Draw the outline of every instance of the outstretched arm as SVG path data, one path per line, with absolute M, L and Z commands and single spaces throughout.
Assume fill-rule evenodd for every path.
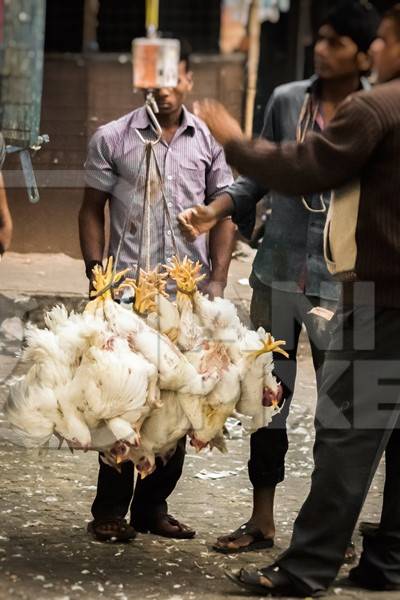
M 342 186 L 357 177 L 382 137 L 383 131 L 379 118 L 372 107 L 362 98 L 355 96 L 348 98 L 340 107 L 335 117 L 323 134 L 309 133 L 303 143 L 299 144 L 292 142 L 280 144 L 271 143 L 266 140 L 245 140 L 243 136 L 238 134 L 237 127 L 232 126 L 232 117 L 225 119 L 227 112 L 219 103 L 208 102 L 200 107 L 200 115 L 207 122 L 215 137 L 223 141 L 228 162 L 243 174 L 270 188 L 288 195 L 303 195 L 315 192 L 322 192 Z
M 235 243 L 236 231 L 236 227 L 230 218 L 227 218 L 218 223 L 210 232 L 209 243 L 209 251 L 211 262 L 211 269 L 210 280 L 208 285 L 207 292 L 211 298 L 218 296 L 222 297 L 226 286 L 229 268 Z
M 92 267 L 102 263 L 105 245 L 105 207 L 108 197 L 107 193 L 92 188 L 86 187 L 84 198 L 79 215 L 79 230 L 82 255 L 85 262 L 87 276 L 90 280 Z
M 228 162 L 243 174 L 254 179 L 263 185 L 287 195 L 301 195 L 335 189 L 358 177 L 362 169 L 383 136 L 384 132 L 378 117 L 371 106 L 355 95 L 344 102 L 324 134 L 310 133 L 302 144 L 292 143 L 274 144 L 264 139 L 254 140 L 246 140 L 233 119 L 222 105 L 209 100 L 198 106 L 198 113 L 205 120 L 216 139 L 223 143 Z M 178 217 L 182 230 L 190 240 L 207 231 L 225 216 L 232 215 L 235 209 L 233 201 L 224 196 L 220 201 L 216 200 L 213 205 L 203 210 L 190 209 Z

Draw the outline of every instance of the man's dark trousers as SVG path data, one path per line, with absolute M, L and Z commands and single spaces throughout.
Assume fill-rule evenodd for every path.
M 289 360 L 274 353 L 275 374 L 283 382 L 285 402 L 282 412 L 275 416 L 268 427 L 264 427 L 252 434 L 250 444 L 250 459 L 248 465 L 250 481 L 255 489 L 275 486 L 284 480 L 285 468 L 285 458 L 288 448 L 288 439 L 286 425 L 294 389 L 296 376 L 296 357 L 301 329 L 304 322 L 310 342 L 313 362 L 316 373 L 318 387 L 324 358 L 330 339 L 330 321 L 309 312 L 312 308 L 318 306 L 334 311 L 337 306 L 335 302 L 299 293 L 282 291 L 266 286 L 254 288 L 251 306 L 251 320 L 255 328 L 263 327 L 267 331 L 271 332 L 275 339 L 282 339 L 286 341 L 285 349 L 289 354 Z
M 378 584 L 400 585 L 400 333 L 400 308 L 346 307 L 336 315 L 330 348 L 326 355 L 316 413 L 316 439 L 314 449 L 315 467 L 312 478 L 311 490 L 296 520 L 290 547 L 277 561 L 279 566 L 302 584 L 310 594 L 326 589 L 334 579 L 339 569 L 378 464 L 385 450 L 387 462 L 383 509 L 379 532 L 375 539 L 366 537 L 360 564 L 372 574 Z
M 95 520 L 118 518 L 124 518 L 131 507 L 131 522 L 142 523 L 151 516 L 157 513 L 167 513 L 167 499 L 174 489 L 182 473 L 185 454 L 186 437 L 179 441 L 176 451 L 169 461 L 164 465 L 160 459 L 156 460 L 157 467 L 155 471 L 143 480 L 139 478 L 134 489 L 134 466 L 132 462 L 121 463 L 121 474 L 115 469 L 103 463 L 99 455 L 100 468 L 98 477 L 97 494 L 92 507 L 92 514 Z

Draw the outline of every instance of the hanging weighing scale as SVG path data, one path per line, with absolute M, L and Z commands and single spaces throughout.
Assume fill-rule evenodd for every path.
M 120 255 L 132 216 L 135 201 L 141 173 L 145 172 L 145 181 L 141 223 L 139 235 L 139 252 L 136 269 L 136 285 L 139 285 L 141 269 L 150 271 L 150 249 L 151 227 L 150 210 L 151 182 L 150 177 L 153 164 L 161 193 L 164 213 L 172 236 L 172 242 L 176 256 L 179 257 L 174 230 L 166 196 L 163 175 L 154 148 L 160 141 L 162 136 L 162 130 L 157 118 L 158 108 L 154 95 L 154 91 L 165 87 L 172 88 L 177 86 L 179 74 L 180 50 L 180 42 L 176 39 L 161 38 L 158 34 L 159 18 L 159 0 L 146 0 L 146 25 L 147 37 L 134 39 L 132 45 L 133 89 L 147 92 L 144 105 L 156 137 L 155 139 L 146 139 L 138 129 L 134 129 L 143 145 L 143 151 L 138 167 L 136 180 L 129 209 L 124 223 L 113 266 L 113 282 L 117 273 Z M 96 294 L 100 296 L 115 284 L 111 283 Z M 144 249 L 144 238 L 145 228 L 147 243 Z

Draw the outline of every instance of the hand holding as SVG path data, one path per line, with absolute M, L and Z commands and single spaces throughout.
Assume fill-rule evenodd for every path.
M 211 204 L 210 206 L 198 205 L 181 212 L 178 216 L 178 222 L 181 231 L 188 241 L 194 241 L 199 236 L 211 230 L 217 224 L 217 218 Z

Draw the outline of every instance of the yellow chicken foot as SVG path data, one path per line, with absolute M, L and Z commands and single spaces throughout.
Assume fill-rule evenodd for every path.
M 249 351 L 247 354 L 255 359 L 264 354 L 271 352 L 273 352 L 281 354 L 287 358 L 289 358 L 289 354 L 284 350 L 280 347 L 286 345 L 286 342 L 283 340 L 279 340 L 275 341 L 269 333 L 267 338 L 264 340 L 262 348 L 258 350 L 254 351 Z
M 157 290 L 157 292 L 167 298 L 170 297 L 165 290 L 167 284 L 168 274 L 167 272 L 160 272 L 158 265 L 154 270 L 146 272 L 141 269 L 140 276 L 141 281 L 144 279 L 150 288 L 153 288 Z
M 136 313 L 142 315 L 148 312 L 155 312 L 156 308 L 156 304 L 155 300 L 158 293 L 160 293 L 156 285 L 148 279 L 148 274 L 141 270 L 139 280 L 138 282 L 130 278 L 126 279 L 119 287 L 118 290 L 120 290 L 129 287 L 134 289 L 134 303 L 133 307 Z
M 103 300 L 111 296 L 111 289 L 117 287 L 119 282 L 127 275 L 130 270 L 129 268 L 123 270 L 113 275 L 113 257 L 110 257 L 107 262 L 105 269 L 98 265 L 94 267 L 93 272 L 94 277 L 93 284 L 94 289 L 91 293 L 91 297 L 95 299 L 99 298 Z
M 176 282 L 178 291 L 189 296 L 194 294 L 197 290 L 198 284 L 207 276 L 204 274 L 200 274 L 202 267 L 199 261 L 195 263 L 186 256 L 181 262 L 177 257 L 173 257 L 170 265 L 164 265 L 164 267 L 168 273 L 170 278 Z

